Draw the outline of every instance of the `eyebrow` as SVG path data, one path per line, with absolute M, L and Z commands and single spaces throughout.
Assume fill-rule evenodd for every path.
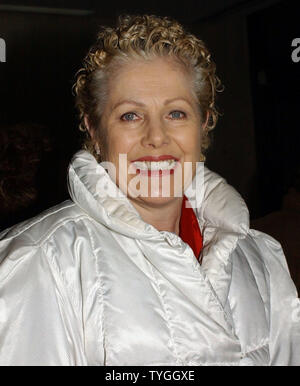
M 136 102 L 138 101 L 127 99 L 129 100 L 121 100 L 121 101 L 116 103 L 112 108 L 112 111 L 116 109 L 118 107 L 123 104 L 133 104 L 138 106 L 143 107 L 146 105 L 140 102 Z
M 174 97 L 176 98 L 169 99 L 164 102 L 164 106 L 165 105 L 172 103 L 176 101 L 183 101 L 189 104 L 190 106 L 191 104 L 191 102 L 187 99 L 183 97 Z
M 145 107 L 145 104 L 141 102 L 136 101 L 131 99 L 125 99 L 127 100 L 122 100 L 119 102 L 118 102 L 113 106 L 112 111 L 116 109 L 118 107 L 123 104 L 133 104 L 140 107 Z M 183 101 L 191 105 L 190 101 L 187 99 L 183 97 L 174 97 L 176 98 L 168 99 L 164 102 L 164 105 L 167 105 L 176 101 Z

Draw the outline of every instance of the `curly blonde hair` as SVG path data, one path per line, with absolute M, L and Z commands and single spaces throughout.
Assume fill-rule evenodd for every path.
M 98 138 L 105 141 L 104 134 L 98 129 L 107 94 L 107 80 L 117 68 L 116 63 L 120 66 L 120 62 L 136 58 L 142 58 L 146 59 L 159 56 L 169 56 L 183 64 L 193 77 L 194 83 L 194 91 L 199 103 L 201 116 L 205 118 L 208 113 L 208 121 L 202 135 L 202 153 L 208 148 L 210 143 L 209 133 L 216 125 L 219 114 L 215 106 L 216 92 L 222 89 L 221 83 L 215 72 L 215 64 L 211 59 L 210 53 L 203 42 L 193 35 L 185 31 L 182 25 L 167 17 L 160 17 L 152 15 L 134 16 L 127 15 L 119 17 L 116 28 L 102 26 L 95 43 L 90 49 L 83 61 L 83 67 L 76 73 L 76 80 L 73 88 L 76 98 L 76 105 L 79 111 L 80 124 L 79 129 L 87 133 L 84 146 L 88 150 L 98 159 L 95 148 Z M 85 124 L 84 117 L 88 118 L 89 125 L 96 135 L 91 137 Z

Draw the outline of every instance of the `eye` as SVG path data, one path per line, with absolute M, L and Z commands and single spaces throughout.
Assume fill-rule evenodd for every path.
M 132 112 L 127 112 L 129 113 L 126 113 L 121 116 L 121 120 L 126 121 L 134 121 L 138 119 L 137 115 L 136 114 Z
M 186 115 L 184 112 L 180 111 L 175 110 L 177 111 L 173 111 L 168 115 L 173 119 L 178 120 L 183 119 L 187 116 Z

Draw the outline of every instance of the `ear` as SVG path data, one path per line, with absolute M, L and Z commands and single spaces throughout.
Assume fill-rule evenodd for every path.
M 90 135 L 93 140 L 94 138 L 94 131 L 91 127 L 90 123 L 89 122 L 88 116 L 86 114 L 84 117 L 84 123 L 86 128 Z

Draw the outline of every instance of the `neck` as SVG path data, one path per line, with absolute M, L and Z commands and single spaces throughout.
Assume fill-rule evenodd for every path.
M 160 231 L 168 231 L 179 235 L 179 226 L 181 214 L 182 201 L 183 197 L 179 197 L 174 199 L 169 202 L 162 204 L 141 202 L 136 200 L 130 200 L 133 205 L 140 215 L 143 220 L 147 223 L 153 226 Z

